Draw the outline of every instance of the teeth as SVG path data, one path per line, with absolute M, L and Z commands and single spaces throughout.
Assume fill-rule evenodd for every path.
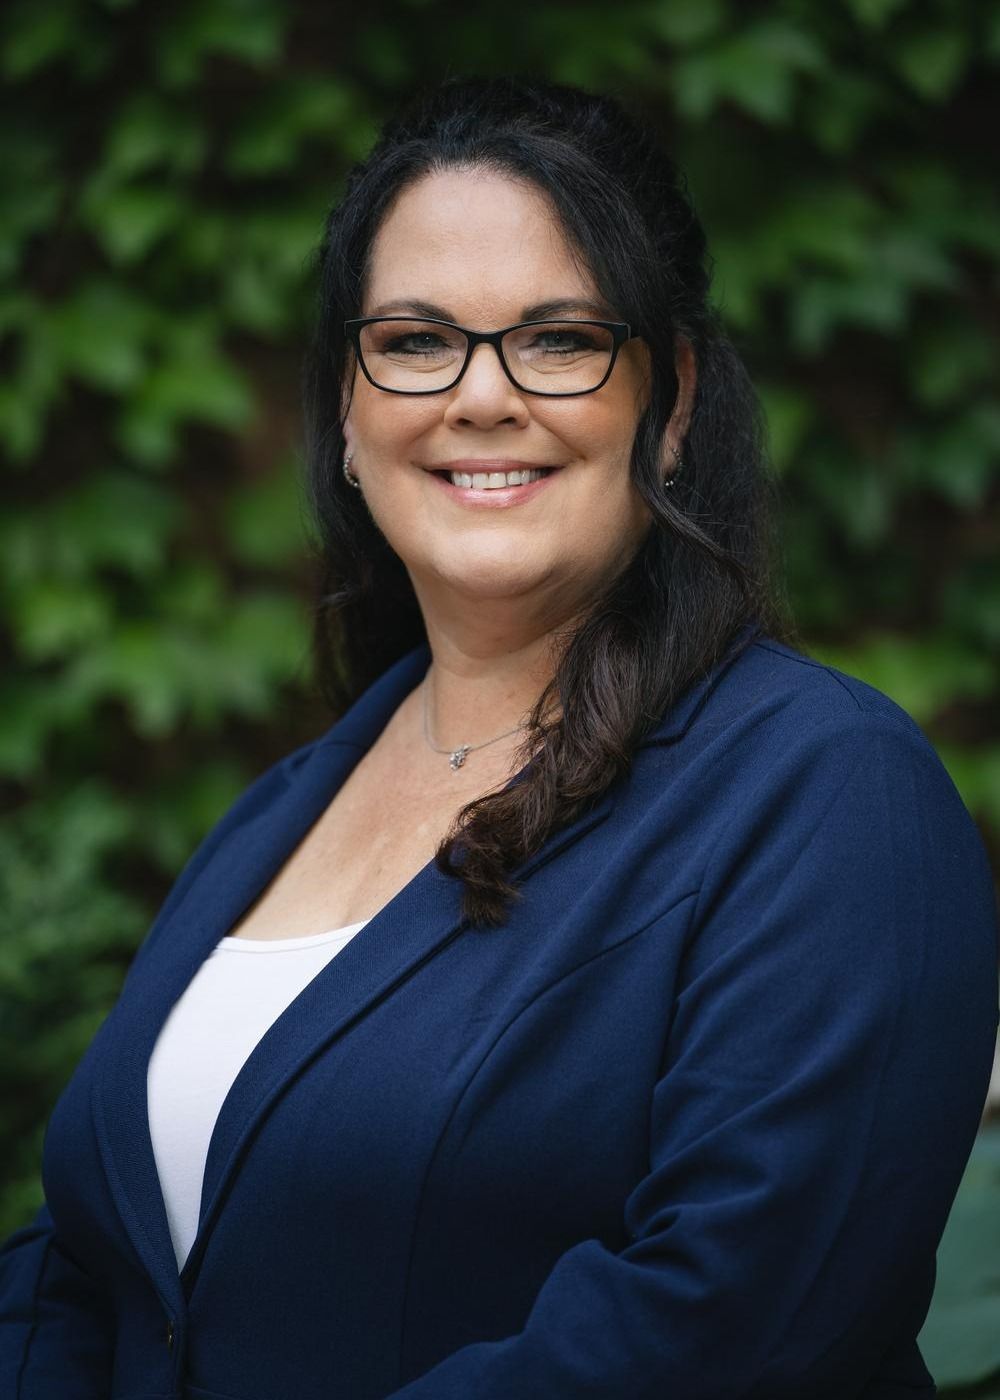
M 451 482 L 454 486 L 484 490 L 527 484 L 541 478 L 545 473 L 537 468 L 506 472 L 479 472 L 472 474 L 454 471 L 449 474 Z

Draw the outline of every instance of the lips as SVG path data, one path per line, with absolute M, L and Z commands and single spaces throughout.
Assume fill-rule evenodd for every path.
M 462 458 L 433 469 L 433 474 L 455 486 L 481 491 L 507 489 L 507 487 L 528 486 L 558 469 L 543 462 L 529 462 L 513 461 L 509 458 Z
M 468 474 L 525 471 L 541 471 L 548 473 L 559 469 L 559 465 L 513 459 L 456 459 L 430 469 L 434 474 L 448 476 L 453 472 Z
M 504 508 L 529 501 L 538 493 L 545 490 L 560 468 L 553 466 L 508 461 L 486 461 L 482 459 L 467 459 L 428 471 L 439 481 L 441 489 L 456 503 L 475 508 Z
M 457 470 L 434 473 L 457 487 L 494 490 L 530 484 L 551 473 L 551 469 L 524 468 L 504 471 L 493 470 L 487 471 L 476 470 L 472 472 Z

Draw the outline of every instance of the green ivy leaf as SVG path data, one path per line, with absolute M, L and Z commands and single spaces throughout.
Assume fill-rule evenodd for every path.
M 211 55 L 224 55 L 255 68 L 266 68 L 276 61 L 281 51 L 288 17 L 284 8 L 270 0 L 184 0 L 173 6 L 156 33 L 155 59 L 160 76 L 168 86 L 188 86 L 200 77 L 205 62 Z
M 100 701 L 117 700 L 125 706 L 136 732 L 145 739 L 152 740 L 168 734 L 178 725 L 187 706 L 191 648 L 187 647 L 183 635 L 151 620 L 124 624 L 116 629 L 101 648 L 92 648 L 80 653 L 67 668 L 64 683 L 91 705 Z M 199 654 L 198 661 L 203 664 L 207 658 Z
M 163 415 L 152 405 L 145 404 L 141 396 L 134 396 L 124 404 L 115 424 L 115 437 L 117 445 L 128 458 L 148 468 L 162 470 L 171 462 L 178 448 L 178 430 L 180 426 L 176 419 Z
M 64 194 L 64 181 L 57 168 L 57 154 L 51 134 L 40 136 L 25 115 L 11 115 L 0 127 L 0 280 L 14 275 L 20 266 L 26 244 L 33 235 L 42 234 L 57 216 Z
M 164 235 L 177 225 L 185 212 L 185 203 L 175 190 L 159 185 L 116 185 L 109 182 L 102 173 L 100 180 L 95 182 L 85 194 L 81 207 L 81 216 L 113 263 L 121 265 L 133 263 L 142 259 Z
M 248 565 L 265 568 L 281 568 L 304 555 L 306 544 L 305 504 L 302 498 L 296 464 L 285 463 L 261 481 L 240 486 L 232 493 L 226 506 L 226 535 L 240 561 Z
M 42 767 L 47 743 L 51 732 L 58 727 L 65 715 L 65 704 L 49 676 L 32 676 L 22 670 L 22 674 L 10 674 L 0 685 L 0 711 L 4 719 L 0 727 L 0 775 L 26 783 L 38 775 Z
M 172 419 L 196 419 L 232 429 L 243 427 L 248 421 L 253 408 L 247 381 L 235 366 L 221 356 L 204 349 L 197 358 L 171 360 L 162 364 L 149 376 L 142 388 L 142 400 L 151 411 Z
M 286 169 L 294 162 L 300 145 L 306 139 L 320 137 L 327 144 L 334 142 L 358 97 L 343 83 L 330 78 L 301 76 L 270 87 L 262 102 L 250 111 L 227 151 L 226 164 L 232 174 L 258 176 Z
M 276 278 L 281 278 L 287 283 L 304 283 L 312 256 L 321 239 L 330 193 L 326 186 L 305 189 L 296 199 L 290 199 L 279 206 L 273 204 L 246 211 L 242 223 L 240 240 L 248 256 L 264 259 Z
M 767 423 L 770 455 L 774 468 L 779 474 L 787 471 L 800 448 L 815 417 L 815 409 L 808 396 L 783 384 L 757 384 Z
M 43 546 L 49 570 L 57 567 L 67 576 L 109 568 L 122 571 L 137 579 L 147 579 L 164 565 L 169 544 L 184 514 L 181 501 L 158 484 L 121 472 L 108 472 L 96 476 L 62 498 L 49 516 L 38 519 L 45 535 Z
M 908 4 L 910 0 L 847 0 L 849 8 L 859 22 L 867 28 L 882 29 L 900 11 Z
M 253 401 L 247 381 L 238 368 L 223 354 L 206 323 L 191 322 L 163 327 L 162 356 L 125 405 L 116 425 L 120 443 L 133 455 L 152 465 L 163 465 L 176 448 L 178 429 L 187 421 L 202 421 L 235 431 L 247 425 L 253 412 Z
M 102 162 L 102 173 L 115 184 L 120 184 L 161 165 L 176 173 L 193 173 L 203 164 L 207 145 L 205 128 L 192 111 L 181 109 L 157 94 L 142 91 L 130 94 L 111 125 Z
M 814 72 L 825 66 L 824 54 L 816 40 L 801 29 L 775 21 L 762 21 L 739 34 L 678 60 L 674 72 L 676 101 L 681 112 L 693 120 L 705 119 L 721 101 L 731 101 L 765 123 L 783 123 L 790 119 L 798 79 L 801 74 Z
M 776 280 L 787 276 L 790 260 L 803 261 L 831 268 L 849 275 L 864 275 L 869 269 L 872 259 L 874 230 L 878 227 L 880 213 L 873 201 L 858 188 L 828 181 L 822 184 L 800 184 L 784 198 L 773 201 L 755 237 L 770 250 L 769 275 Z
M 961 406 L 975 393 L 993 383 L 1000 382 L 1000 357 L 995 339 L 966 316 L 951 318 L 941 315 L 934 323 L 911 338 L 908 363 L 909 380 L 917 397 L 927 408 L 936 409 L 957 404 Z
M 0 49 L 0 71 L 7 80 L 21 81 L 71 52 L 83 37 L 78 19 L 79 7 L 74 0 L 47 0 L 44 4 L 37 0 L 23 0 L 12 5 L 6 17 Z
M 789 324 L 793 341 L 797 348 L 809 354 L 816 354 L 826 347 L 836 331 L 845 326 L 858 326 L 884 334 L 896 334 L 906 322 L 910 302 L 908 289 L 898 281 L 870 273 L 845 282 L 824 276 L 814 276 L 801 280 L 789 305 Z
M 934 488 L 960 509 L 971 511 L 979 507 L 993 484 L 1000 479 L 1000 403 L 985 401 L 953 417 L 942 426 L 916 434 L 908 434 L 901 440 L 901 449 L 916 467 L 923 484 Z
M 109 568 L 143 580 L 162 565 L 170 537 L 182 512 L 179 501 L 154 483 L 110 471 L 86 481 L 45 504 L 9 512 L 0 523 L 0 550 L 5 580 L 13 588 L 32 587 L 40 581 L 59 581 L 67 587 L 88 583 L 95 573 Z
M 673 0 L 669 5 L 656 5 L 647 12 L 649 26 L 653 34 L 670 44 L 685 47 L 697 45 L 712 37 L 722 28 L 728 16 L 726 6 L 722 0 Z
M 39 579 L 15 591 L 8 601 L 8 614 L 16 641 L 23 656 L 30 661 L 43 661 L 53 659 L 67 652 L 92 645 L 108 633 L 111 621 L 112 609 L 106 592 L 93 582 L 71 584 L 65 581 Z
M 957 268 L 945 252 L 934 240 L 918 230 L 899 226 L 885 230 L 872 250 L 871 265 L 876 274 L 886 278 L 892 278 L 908 288 L 920 290 L 930 289 L 949 292 L 958 289 L 959 279 Z
M 49 410 L 56 403 L 61 385 L 60 366 L 44 332 L 43 321 L 41 317 L 24 327 L 14 359 L 13 371 L 6 382 L 0 382 L 0 438 L 13 462 L 26 463 L 36 453 L 41 443 Z
M 864 72 L 850 72 L 838 67 L 821 74 L 805 94 L 803 109 L 806 126 L 825 150 L 839 156 L 854 149 L 874 122 L 888 118 L 890 98 L 884 87 Z
M 927 100 L 942 101 L 952 93 L 964 71 L 969 55 L 969 38 L 961 29 L 954 27 L 918 30 L 900 38 L 893 44 L 892 53 L 897 69 L 915 91 Z
M 123 393 L 137 383 L 146 368 L 148 339 L 154 324 L 147 302 L 132 294 L 122 284 L 96 280 L 81 286 L 61 305 L 48 308 L 45 314 L 45 330 L 63 367 L 96 387 L 115 393 Z
M 412 57 L 407 51 L 403 39 L 394 26 L 375 22 L 366 26 L 358 36 L 355 47 L 358 63 L 381 84 L 389 88 L 400 87 L 412 74 Z
M 180 268 L 186 270 L 187 274 L 213 273 L 228 266 L 234 249 L 239 244 L 242 221 L 240 215 L 213 208 L 204 202 L 200 202 L 171 237 L 171 246 Z
M 234 325 L 247 329 L 267 339 L 275 339 L 294 322 L 297 306 L 293 298 L 289 296 L 284 278 L 262 258 L 245 252 L 242 257 L 233 260 L 224 272 L 224 287 L 222 304 L 228 320 Z
M 182 776 L 160 782 L 148 796 L 142 819 L 150 853 L 168 875 L 176 875 L 199 842 L 245 788 L 251 776 L 242 765 L 229 758 L 217 758 L 194 764 Z
M 859 549 L 870 550 L 884 540 L 890 529 L 895 483 L 881 463 L 863 459 L 858 450 L 826 441 L 805 453 L 797 465 L 799 474 L 807 480 L 815 499 L 837 525 L 845 540 Z
M 170 619 L 172 623 L 198 630 L 218 625 L 220 618 L 228 616 L 229 609 L 225 599 L 225 580 L 217 564 L 212 560 L 196 559 L 177 564 L 157 580 L 152 597 L 153 605 L 157 613 Z
M 283 593 L 262 590 L 248 595 L 231 608 L 216 643 L 220 655 L 227 659 L 228 698 L 231 704 L 252 716 L 262 714 L 278 686 L 306 677 L 309 664 L 309 635 L 305 610 L 297 600 Z

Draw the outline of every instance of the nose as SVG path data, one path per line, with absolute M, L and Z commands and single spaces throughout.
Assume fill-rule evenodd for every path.
M 489 344 L 479 344 L 474 350 L 462 378 L 450 393 L 444 419 L 452 426 L 469 425 L 479 427 L 491 427 L 505 424 L 520 426 L 528 422 L 529 414 L 525 398 L 507 376 L 501 363 L 497 350 Z

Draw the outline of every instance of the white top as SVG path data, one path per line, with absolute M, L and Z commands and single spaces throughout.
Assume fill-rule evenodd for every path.
M 229 936 L 223 938 L 203 963 L 170 1012 L 153 1049 L 147 1072 L 148 1113 L 153 1150 L 178 1267 L 182 1268 L 197 1233 L 203 1178 L 212 1132 L 223 1103 L 239 1071 L 265 1032 L 322 968 L 364 927 L 364 922 L 303 938 L 260 940 Z

